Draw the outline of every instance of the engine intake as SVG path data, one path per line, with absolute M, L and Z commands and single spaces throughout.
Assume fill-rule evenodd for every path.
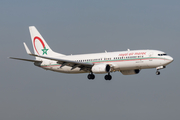
M 111 68 L 109 64 L 97 64 L 99 65 L 94 65 L 91 70 L 92 70 L 93 73 L 98 73 L 96 74 L 100 73 L 98 74 L 105 73 L 109 73 L 111 70 Z

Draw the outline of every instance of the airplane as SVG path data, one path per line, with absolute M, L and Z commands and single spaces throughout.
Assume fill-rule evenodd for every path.
M 81 73 L 88 73 L 87 78 L 90 80 L 96 79 L 94 74 L 107 74 L 104 76 L 105 80 L 109 80 L 113 79 L 110 73 L 118 71 L 120 72 L 124 75 L 130 75 L 137 74 L 141 71 L 139 70 L 145 69 L 156 68 L 156 74 L 160 76 L 160 69 L 166 68 L 166 66 L 172 62 L 173 62 L 173 58 L 165 53 L 165 52 L 157 50 L 133 50 L 127 49 L 127 51 L 123 51 L 109 52 L 106 51 L 102 53 L 81 54 L 77 55 L 66 55 L 59 53 L 53 51 L 49 46 L 41 35 L 38 31 L 35 26 L 30 26 L 29 29 L 33 47 L 34 51 L 34 53 L 31 52 L 25 43 L 23 43 L 26 51 L 27 53 L 28 54 L 35 57 L 35 60 L 19 58 L 11 57 L 9 58 L 13 59 L 26 61 L 33 62 L 35 66 L 48 70 L 64 73 L 70 73 L 74 74 Z

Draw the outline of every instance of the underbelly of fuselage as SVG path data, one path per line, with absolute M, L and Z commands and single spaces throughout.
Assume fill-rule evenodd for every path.
M 108 62 L 107 64 L 112 64 L 113 66 L 112 71 L 116 72 L 114 71 L 127 70 L 142 69 L 154 68 L 158 66 L 160 66 L 159 62 L 152 61 L 146 60 L 143 61 L 139 60 L 138 61 L 134 61 L 118 62 L 114 62 L 110 63 Z M 76 69 L 71 69 L 73 68 L 69 66 L 65 66 L 61 67 L 61 65 L 42 65 L 44 66 L 39 66 L 42 68 L 48 70 L 64 73 L 78 74 L 79 73 L 90 73 L 90 71 L 81 70 L 79 67 L 74 68 Z M 105 64 L 107 63 L 99 63 L 101 64 Z

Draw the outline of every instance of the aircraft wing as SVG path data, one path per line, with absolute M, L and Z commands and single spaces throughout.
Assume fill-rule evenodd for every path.
M 74 61 L 65 59 L 61 59 L 52 57 L 44 56 L 33 54 L 32 54 L 25 43 L 24 44 L 25 48 L 27 53 L 28 54 L 32 56 L 38 57 L 50 60 L 57 61 L 58 64 L 61 64 L 61 67 L 65 66 L 69 66 L 73 68 L 72 69 L 76 68 L 77 67 L 81 68 L 81 70 L 85 69 L 83 70 L 90 69 L 94 64 L 93 63 L 89 63 L 79 62 Z
M 43 62 L 38 60 L 25 59 L 21 58 L 9 57 L 11 59 L 21 60 L 25 61 L 34 62 Z
M 88 63 L 78 62 L 70 60 L 55 58 L 51 57 L 47 57 L 38 55 L 30 54 L 33 56 L 34 56 L 46 59 L 50 60 L 57 61 L 58 64 L 61 64 L 61 67 L 65 66 L 69 66 L 72 67 L 73 70 L 75 68 L 78 67 L 82 69 L 86 69 L 90 68 L 95 64 L 91 63 Z

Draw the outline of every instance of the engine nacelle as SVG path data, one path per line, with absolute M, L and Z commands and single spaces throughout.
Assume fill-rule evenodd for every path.
M 110 65 L 106 64 L 97 64 L 99 65 L 94 65 L 91 70 L 92 70 L 93 73 L 98 73 L 96 74 L 100 73 L 98 74 L 103 73 L 107 73 L 111 71 L 111 69 Z
M 141 71 L 138 69 L 134 69 L 136 70 L 125 70 L 119 71 L 124 75 L 130 75 L 137 74 Z

